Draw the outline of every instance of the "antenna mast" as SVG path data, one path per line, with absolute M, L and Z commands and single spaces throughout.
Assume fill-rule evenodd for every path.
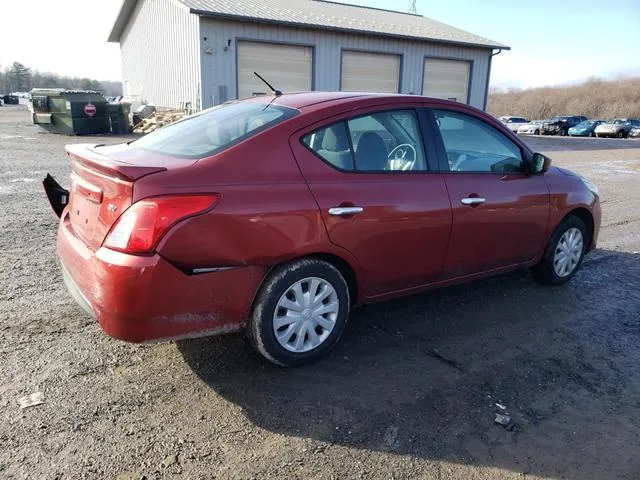
M 417 14 L 417 11 L 416 0 L 410 0 L 408 12 L 412 14 Z

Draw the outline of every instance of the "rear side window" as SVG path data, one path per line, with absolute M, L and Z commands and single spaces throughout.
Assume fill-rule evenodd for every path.
M 417 116 L 413 110 L 398 110 L 373 113 L 338 122 L 305 135 L 302 139 L 303 144 L 330 165 L 341 170 L 354 171 L 394 172 L 403 171 L 427 171 L 427 164 Z
M 318 130 L 303 137 L 302 141 L 306 146 L 328 163 L 337 168 L 343 170 L 354 170 L 353 157 L 349 140 L 349 135 L 347 131 L 345 122 L 339 122 L 328 127 Z
M 209 156 L 240 142 L 262 131 L 298 114 L 297 110 L 267 103 L 244 103 L 240 102 L 225 104 L 211 108 L 155 131 L 136 141 L 135 146 L 155 152 L 172 156 L 190 158 L 200 158 Z
M 523 172 L 522 154 L 519 147 L 506 136 L 490 125 L 478 118 L 452 111 L 434 110 L 436 121 L 439 128 L 446 152 L 450 171 L 457 172 L 487 172 L 500 173 Z

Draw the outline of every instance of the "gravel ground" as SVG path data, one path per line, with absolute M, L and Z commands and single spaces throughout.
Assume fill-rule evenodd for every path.
M 336 351 L 323 362 L 290 371 L 271 366 L 255 354 L 241 335 L 141 346 L 111 340 L 74 304 L 62 285 L 54 254 L 56 222 L 38 182 L 48 171 L 66 183 L 70 169 L 62 145 L 77 141 L 115 143 L 117 138 L 72 138 L 47 134 L 29 123 L 24 107 L 1 107 L 0 112 L 0 324 L 0 478 L 81 479 L 228 478 L 329 479 L 374 478 L 473 479 L 552 478 L 640 478 L 640 254 L 640 141 L 530 137 L 535 149 L 552 154 L 555 163 L 575 170 L 600 185 L 603 199 L 603 224 L 599 247 L 569 284 L 555 288 L 536 286 L 528 272 L 519 272 L 359 309 L 354 314 Z M 44 404 L 21 410 L 17 398 L 39 391 L 44 393 Z M 493 422 L 503 404 L 516 424 L 510 431 Z

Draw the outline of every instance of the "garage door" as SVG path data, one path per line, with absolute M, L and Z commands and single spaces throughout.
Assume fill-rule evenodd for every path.
M 262 76 L 275 88 L 284 92 L 307 91 L 312 90 L 312 75 L 313 53 L 312 47 L 296 46 L 290 45 L 240 41 L 237 48 L 238 94 L 238 98 L 246 98 L 255 95 L 271 93 L 264 83 L 255 76 L 253 72 L 257 72 Z
M 351 51 L 343 51 L 342 58 L 341 91 L 348 91 L 399 93 L 400 67 L 400 56 L 392 54 L 385 54 Z
M 437 59 L 426 59 L 424 65 L 423 80 L 423 95 L 436 98 L 453 100 L 467 104 L 468 96 L 470 69 L 470 62 L 464 61 Z

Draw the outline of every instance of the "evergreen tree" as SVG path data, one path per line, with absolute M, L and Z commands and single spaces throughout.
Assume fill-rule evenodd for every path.
M 18 62 L 14 62 L 10 69 L 8 73 L 8 80 L 10 88 L 13 92 L 21 92 L 30 90 L 31 86 L 31 70 L 24 65 Z

